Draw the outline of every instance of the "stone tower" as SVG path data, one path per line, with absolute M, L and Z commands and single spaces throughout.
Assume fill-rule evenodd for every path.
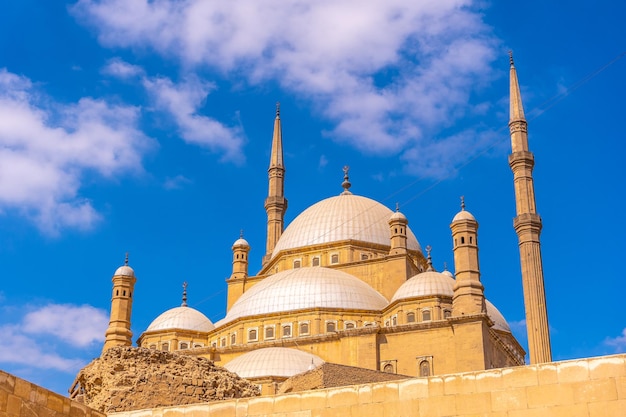
M 233 263 L 231 279 L 244 279 L 248 277 L 248 268 L 249 262 L 248 257 L 250 249 L 250 245 L 248 243 L 243 237 L 243 232 L 242 232 L 239 239 L 234 242 L 232 247 L 233 255 Z
M 462 198 L 461 211 L 455 215 L 450 226 L 452 233 L 456 281 L 454 286 L 453 305 L 453 316 L 462 316 L 477 315 L 486 313 L 486 309 L 484 293 L 484 288 L 481 282 L 478 255 L 477 233 L 478 223 L 472 214 L 465 210 L 465 205 Z
M 268 168 L 269 185 L 268 196 L 265 201 L 265 208 L 267 215 L 267 230 L 266 253 L 263 259 L 263 265 L 271 258 L 272 252 L 282 234 L 284 227 L 284 217 L 287 207 L 287 201 L 284 196 L 284 177 L 285 171 L 283 158 L 282 133 L 280 115 L 280 106 L 277 102 L 269 169 Z
M 110 318 L 109 326 L 105 333 L 105 340 L 103 352 L 112 347 L 117 346 L 132 346 L 132 341 L 131 322 L 132 296 L 136 279 L 133 269 L 128 264 L 128 255 L 126 255 L 125 264 L 116 270 L 112 279 L 113 285 Z
M 407 254 L 407 232 L 408 220 L 404 214 L 399 211 L 399 207 L 397 205 L 396 211 L 390 218 L 388 222 L 390 227 L 391 245 L 390 254 Z
M 531 364 L 551 362 L 551 352 L 549 332 L 540 243 L 540 234 L 542 226 L 542 221 L 536 210 L 534 189 L 532 173 L 534 165 L 534 156 L 529 150 L 527 128 L 516 71 L 511 52 L 510 57 L 510 119 L 509 124 L 512 147 L 512 153 L 509 157 L 509 164 L 513 172 L 517 215 L 514 219 L 514 227 L 518 236 L 526 318 L 530 359 Z

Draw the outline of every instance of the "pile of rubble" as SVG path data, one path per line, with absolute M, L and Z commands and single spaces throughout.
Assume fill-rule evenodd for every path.
M 107 413 L 205 402 L 231 398 L 251 397 L 259 395 L 258 387 L 221 367 L 215 365 L 211 360 L 201 357 L 182 355 L 150 349 L 129 347 L 114 347 L 104 352 L 102 356 L 94 360 L 80 371 L 71 389 L 70 396 L 92 408 Z

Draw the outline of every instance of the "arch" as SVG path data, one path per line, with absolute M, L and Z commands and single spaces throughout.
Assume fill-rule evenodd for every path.
M 432 319 L 431 311 L 429 310 L 423 310 L 422 313 L 422 321 L 431 321 Z
M 406 315 L 406 319 L 407 323 L 413 323 L 416 321 L 416 317 L 414 312 L 408 312 Z
M 431 370 L 430 363 L 426 360 L 422 360 L 419 365 L 419 373 L 420 377 L 426 377 L 431 375 Z

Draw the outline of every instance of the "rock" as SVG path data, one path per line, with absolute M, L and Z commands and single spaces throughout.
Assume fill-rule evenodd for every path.
M 73 386 L 72 397 L 83 402 L 88 406 L 102 412 L 109 413 L 176 405 L 206 402 L 222 399 L 248 397 L 259 395 L 258 387 L 221 367 L 217 366 L 210 360 L 202 357 L 182 355 L 152 349 L 128 347 L 113 347 L 104 352 L 101 357 L 94 360 L 80 371 Z M 212 387 L 212 389 L 200 389 L 196 387 Z

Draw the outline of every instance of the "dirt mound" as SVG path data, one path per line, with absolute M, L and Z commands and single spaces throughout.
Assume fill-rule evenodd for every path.
M 221 367 L 214 365 L 213 361 L 200 357 L 182 355 L 150 349 L 129 347 L 115 347 L 104 352 L 102 356 L 94 360 L 80 371 L 71 390 L 71 397 L 83 402 L 90 407 L 103 412 L 117 412 L 157 407 L 205 402 L 224 399 L 255 396 L 259 395 L 258 387 Z

